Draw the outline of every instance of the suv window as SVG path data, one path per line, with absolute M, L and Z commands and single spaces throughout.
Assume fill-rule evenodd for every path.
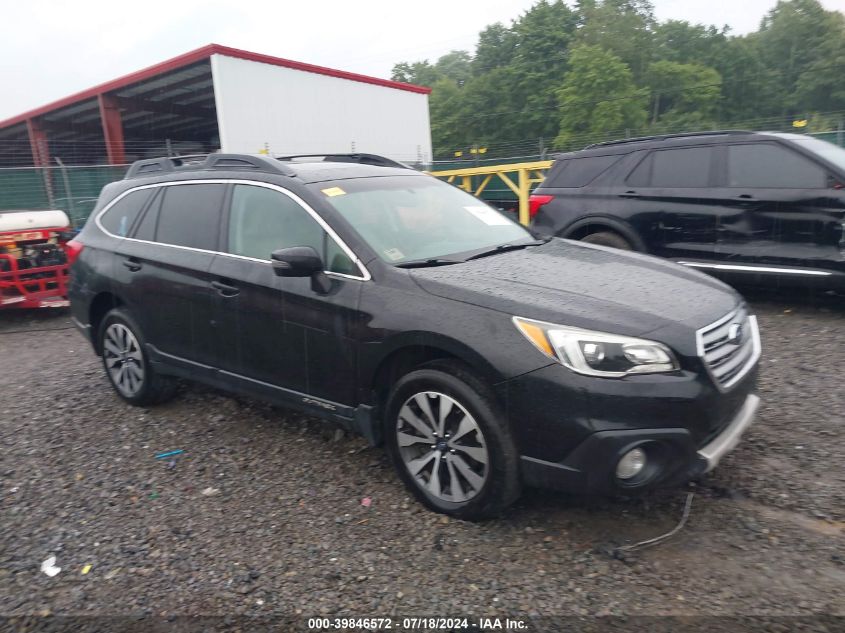
M 707 187 L 710 182 L 710 171 L 712 147 L 701 147 L 685 148 L 661 150 L 654 152 L 650 159 L 652 161 L 651 170 L 650 186 L 655 187 L 678 188 L 700 188 Z
M 118 201 L 104 214 L 100 218 L 100 223 L 109 233 L 123 237 L 127 236 L 139 214 L 153 193 L 154 189 L 144 189 L 129 193 Z
M 576 188 L 585 186 L 605 171 L 619 159 L 619 154 L 609 156 L 601 156 L 567 159 L 561 168 L 556 170 L 551 176 L 551 180 L 543 186 L 566 188 Z
M 773 143 L 756 143 L 758 144 L 734 145 L 728 146 L 728 186 L 733 187 L 764 188 L 825 188 L 827 183 L 827 176 L 824 170 L 809 160 L 790 150 Z
M 359 275 L 357 267 L 341 248 L 300 204 L 288 196 L 277 191 L 263 187 L 247 185 L 235 185 L 230 209 L 227 251 L 234 254 L 268 261 L 272 252 L 278 249 L 296 246 L 311 246 L 321 255 L 329 272 Z
M 156 233 L 156 242 L 212 251 L 217 250 L 219 225 L 223 199 L 226 185 L 221 184 L 182 184 L 165 187 L 159 212 Z

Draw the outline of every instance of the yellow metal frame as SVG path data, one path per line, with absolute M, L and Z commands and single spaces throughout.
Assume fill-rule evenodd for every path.
M 436 177 L 444 178 L 450 183 L 456 183 L 459 187 L 472 194 L 477 196 L 481 194 L 496 175 L 517 195 L 519 202 L 519 221 L 524 225 L 529 224 L 529 198 L 531 185 L 541 183 L 545 176 L 545 171 L 551 167 L 553 161 L 537 161 L 532 162 L 487 166 L 427 172 Z M 473 177 L 483 177 L 479 185 L 474 186 Z

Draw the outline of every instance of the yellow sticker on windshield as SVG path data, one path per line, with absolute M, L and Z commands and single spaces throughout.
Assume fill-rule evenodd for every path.
M 327 196 L 332 197 L 340 195 L 344 195 L 346 192 L 339 187 L 332 187 L 330 188 L 322 189 L 322 192 Z

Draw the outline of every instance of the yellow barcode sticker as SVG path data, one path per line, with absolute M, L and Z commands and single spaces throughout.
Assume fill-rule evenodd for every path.
M 327 196 L 332 197 L 340 195 L 344 195 L 346 192 L 339 187 L 332 187 L 330 188 L 322 189 L 322 192 Z

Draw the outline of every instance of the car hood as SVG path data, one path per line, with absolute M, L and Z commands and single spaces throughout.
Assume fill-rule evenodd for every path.
M 412 278 L 426 291 L 437 296 L 481 306 L 514 315 L 573 326 L 638 336 L 663 328 L 697 329 L 709 324 L 731 311 L 742 300 L 730 287 L 707 275 L 655 257 L 556 238 L 545 244 L 442 267 L 411 269 Z

